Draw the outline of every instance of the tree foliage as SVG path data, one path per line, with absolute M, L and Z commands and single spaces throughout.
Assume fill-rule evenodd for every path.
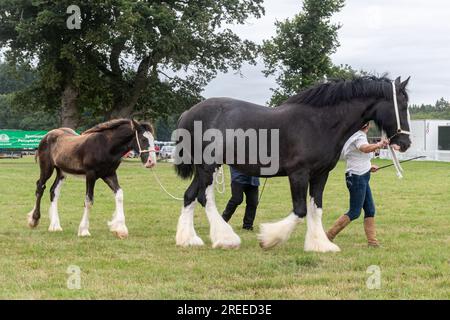
M 333 66 L 330 56 L 339 45 L 337 35 L 340 25 L 331 22 L 331 18 L 334 13 L 339 12 L 344 5 L 344 0 L 304 0 L 303 5 L 303 10 L 292 18 L 276 22 L 276 35 L 269 40 L 264 41 L 262 51 L 266 68 L 263 73 L 267 76 L 275 74 L 278 88 L 272 89 L 274 93 L 270 102 L 271 105 L 278 105 L 301 89 L 309 86 L 326 76 L 347 75 L 347 69 Z
M 128 117 L 137 112 L 146 115 L 172 112 L 183 109 L 190 103 L 199 99 L 203 87 L 220 71 L 239 68 L 243 61 L 254 62 L 256 47 L 252 42 L 241 39 L 224 24 L 243 24 L 250 16 L 259 17 L 263 14 L 262 0 L 187 0 L 155 1 L 107 0 L 92 1 L 84 0 L 76 1 L 81 11 L 81 29 L 67 29 L 66 21 L 69 16 L 65 11 L 74 2 L 70 0 L 52 1 L 25 0 L 23 1 L 0 1 L 0 46 L 5 49 L 8 62 L 12 65 L 20 64 L 35 65 L 40 79 L 22 95 L 25 103 L 31 96 L 49 109 L 58 109 L 64 125 L 77 126 L 83 117 L 100 116 L 105 118 Z M 151 93 L 151 99 L 143 99 L 144 93 Z
M 434 105 L 428 104 L 415 105 L 411 105 L 409 108 L 411 114 L 411 118 L 415 120 L 422 119 L 450 119 L 450 102 L 441 97 Z

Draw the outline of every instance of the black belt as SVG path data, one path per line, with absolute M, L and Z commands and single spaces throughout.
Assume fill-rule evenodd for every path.
M 352 174 L 351 172 L 346 172 L 345 175 L 346 177 L 350 177 L 354 175 L 355 176 L 363 176 L 369 173 L 370 173 L 370 169 L 369 171 L 361 175 Z

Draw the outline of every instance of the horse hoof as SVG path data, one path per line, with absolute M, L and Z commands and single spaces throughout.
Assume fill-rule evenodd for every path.
M 297 224 L 303 220 L 292 213 L 282 220 L 274 223 L 264 223 L 260 225 L 260 232 L 258 235 L 258 239 L 260 247 L 264 249 L 270 249 L 274 247 L 287 241 L 294 230 Z
M 128 236 L 128 232 L 122 231 L 112 231 L 112 232 L 117 238 L 122 240 L 127 238 Z
M 176 243 L 177 246 L 186 247 L 187 247 L 194 246 L 192 247 L 199 246 L 203 246 L 204 244 L 203 240 L 199 237 L 197 236 L 195 236 L 185 240 L 177 240 Z
M 48 231 L 51 232 L 60 232 L 64 230 L 60 227 L 62 226 L 49 226 Z
M 305 243 L 304 251 L 309 252 L 319 252 L 323 253 L 328 252 L 339 252 L 341 251 L 339 247 L 335 244 L 330 241 L 317 241 L 315 242 L 311 242 L 308 244 Z
M 109 229 L 113 234 L 115 236 L 120 239 L 124 239 L 128 237 L 128 230 L 124 222 L 116 222 L 110 221 L 112 222 L 108 222 Z
M 263 239 L 258 239 L 259 243 L 259 245 L 262 249 L 267 250 L 271 249 L 277 246 L 281 243 L 284 241 L 279 240 L 275 241 L 271 240 L 272 241 L 267 241 Z
M 39 220 L 35 220 L 32 213 L 30 213 L 29 215 L 28 213 L 28 218 L 27 223 L 28 221 L 28 226 L 32 229 L 36 228 L 38 226 L 39 222 Z
M 240 248 L 241 240 L 238 235 L 233 233 L 226 235 L 222 234 L 222 237 L 217 239 L 213 239 L 212 243 L 212 248 L 232 249 L 236 249 Z
M 241 239 L 234 231 L 231 226 L 222 219 L 220 219 L 216 225 L 212 225 L 210 232 L 210 237 L 212 244 L 212 248 L 232 249 L 239 248 L 241 243 Z
M 91 235 L 89 231 L 90 230 L 84 229 L 86 230 L 79 230 L 78 235 L 80 237 L 90 237 Z
M 213 243 L 212 248 L 217 249 L 215 248 L 228 249 L 239 249 L 240 245 L 240 238 L 239 241 L 233 240 L 235 241 L 229 240 L 227 240 L 217 241 Z
M 258 239 L 259 245 L 262 249 L 267 250 L 275 247 L 279 245 L 287 240 L 286 234 L 285 233 L 281 234 L 277 234 L 271 230 L 272 224 L 262 224 L 260 228 L 260 232 L 257 237 Z

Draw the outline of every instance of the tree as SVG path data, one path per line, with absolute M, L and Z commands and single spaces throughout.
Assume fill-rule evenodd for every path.
M 428 104 L 416 105 L 411 105 L 409 108 L 411 115 L 412 119 L 416 120 L 421 119 L 450 119 L 450 102 L 444 99 L 445 98 L 441 98 L 436 101 L 435 105 Z
M 346 67 L 342 68 L 333 66 L 330 56 L 339 45 L 337 34 L 341 25 L 332 23 L 330 19 L 334 13 L 339 12 L 344 5 L 344 0 L 304 0 L 303 5 L 303 11 L 290 19 L 275 22 L 276 35 L 270 39 L 263 42 L 262 52 L 266 69 L 263 71 L 266 76 L 277 75 L 276 82 L 279 87 L 271 90 L 274 92 L 270 102 L 271 105 L 278 105 L 301 89 L 307 87 L 326 76 L 347 74 Z
M 25 70 L 12 65 L 12 67 L 4 63 L 0 62 L 0 95 L 7 94 L 21 90 L 22 90 L 31 84 L 36 78 L 35 73 L 30 70 Z
M 47 112 L 37 104 L 31 109 L 26 108 L 20 104 L 16 103 L 16 99 L 17 93 L 33 85 L 36 80 L 36 73 L 32 70 L 26 70 L 17 66 L 10 66 L 0 62 L 0 129 L 13 129 L 36 130 L 42 130 L 54 128 L 57 122 L 55 115 Z
M 36 64 L 39 80 L 26 96 L 38 99 L 49 108 L 58 108 L 63 126 L 76 127 L 82 118 L 102 115 L 106 118 L 129 117 L 136 112 L 146 114 L 186 107 L 186 101 L 199 100 L 201 89 L 220 71 L 226 71 L 230 68 L 238 69 L 244 61 L 254 62 L 256 47 L 252 42 L 242 40 L 223 24 L 242 24 L 251 16 L 260 17 L 264 12 L 262 5 L 263 0 L 200 0 L 142 1 L 120 0 L 78 1 L 81 15 L 80 29 L 69 29 L 65 21 L 71 17 L 66 11 L 73 1 L 69 0 L 53 1 L 29 1 L 0 1 L 0 46 L 6 49 L 6 57 L 10 64 Z M 142 98 L 144 92 L 151 92 L 153 98 L 149 101 Z M 163 88 L 165 99 L 160 97 L 157 91 Z M 174 101 L 183 101 L 180 105 L 169 105 Z

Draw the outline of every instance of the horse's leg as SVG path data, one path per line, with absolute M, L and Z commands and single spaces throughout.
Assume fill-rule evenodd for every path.
M 82 237 L 89 236 L 91 235 L 89 231 L 89 214 L 93 204 L 94 196 L 94 190 L 96 179 L 93 175 L 87 173 L 86 178 L 86 193 L 83 216 L 79 226 L 78 235 Z
M 128 230 L 125 223 L 125 218 L 123 202 L 123 192 L 119 185 L 118 180 L 116 173 L 113 174 L 113 175 L 103 178 L 104 181 L 110 188 L 114 193 L 115 197 L 115 201 L 116 207 L 112 219 L 108 224 L 110 230 L 117 238 L 123 239 L 128 236 Z
M 194 211 L 196 203 L 196 199 L 198 194 L 199 188 L 199 178 L 197 173 L 186 191 L 184 195 L 184 204 L 181 211 L 181 214 L 178 221 L 176 237 L 176 245 L 185 247 L 190 246 L 201 246 L 205 244 L 200 237 L 198 237 L 194 228 Z
M 340 251 L 339 247 L 329 240 L 323 228 L 322 221 L 322 200 L 324 188 L 328 177 L 328 172 L 311 180 L 310 187 L 310 193 L 311 199 L 308 207 L 307 220 L 307 230 L 305 238 L 304 251 L 326 252 L 335 252 Z
M 60 195 L 60 191 L 65 177 L 62 173 L 60 169 L 57 168 L 57 175 L 55 180 L 50 190 L 50 199 L 51 203 L 49 211 L 50 223 L 48 230 L 49 232 L 58 231 L 62 231 L 60 224 L 59 216 L 58 211 L 58 199 Z
M 218 170 L 213 166 L 199 166 L 198 169 L 200 181 L 200 188 L 198 200 L 205 208 L 206 214 L 210 224 L 210 236 L 213 248 L 239 248 L 241 241 L 238 235 L 234 232 L 232 228 L 222 217 L 219 213 L 216 206 L 214 194 L 214 175 L 216 174 L 215 170 Z
M 46 187 L 45 185 L 48 179 L 52 176 L 54 169 L 53 165 L 44 157 L 39 157 L 40 167 L 40 177 L 36 183 L 36 190 L 35 194 L 36 196 L 36 200 L 35 205 L 33 209 L 28 215 L 28 224 L 30 228 L 34 228 L 38 225 L 40 217 L 40 204 L 42 196 Z
M 306 200 L 309 177 L 309 173 L 305 170 L 299 170 L 289 176 L 291 190 L 291 194 L 294 208 L 292 213 L 282 220 L 274 223 L 269 223 L 261 224 L 260 229 L 260 234 L 257 236 L 261 247 L 265 249 L 271 248 L 288 240 L 290 236 L 295 229 L 296 225 L 306 216 L 307 211 L 306 204 Z

